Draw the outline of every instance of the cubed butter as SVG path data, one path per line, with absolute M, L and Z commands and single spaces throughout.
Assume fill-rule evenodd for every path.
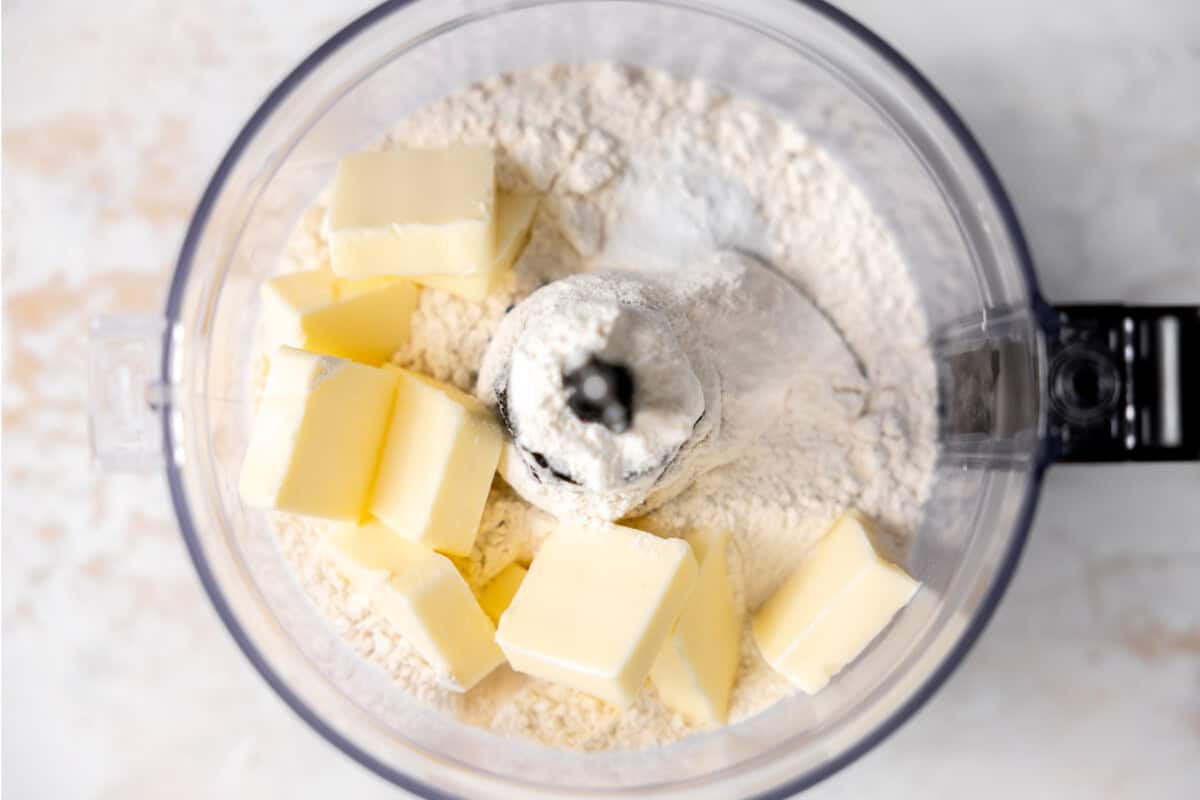
M 388 365 L 386 369 L 398 378 L 398 389 L 369 506 L 369 512 L 393 530 L 412 541 L 454 555 L 468 555 L 473 547 L 504 439 L 503 431 L 489 410 L 478 401 L 455 388 L 426 377 Z
M 494 159 L 491 149 L 476 146 L 355 153 L 342 158 L 337 167 L 327 220 L 333 271 L 340 277 L 357 279 L 380 276 L 460 275 L 488 273 L 492 265 L 495 245 L 495 220 Z
M 500 619 L 496 640 L 515 670 L 582 691 L 622 707 L 628 706 L 642 688 L 654 660 L 693 590 L 698 569 L 690 547 L 682 539 L 665 539 L 618 525 L 582 528 L 562 527 L 545 540 L 511 603 Z
M 708 724 L 723 724 L 727 717 L 728 705 L 739 661 L 740 627 L 729 577 L 727 555 L 728 534 L 704 531 L 689 537 L 700 566 L 696 587 L 670 635 L 654 662 L 649 676 L 664 703 L 694 722 Z
M 448 558 L 404 539 L 376 521 L 361 526 L 348 525 L 327 535 L 324 543 L 339 569 L 356 589 L 368 597 L 374 609 L 392 624 L 437 672 L 440 683 L 455 691 L 467 691 L 505 660 L 494 640 L 494 626 L 479 605 L 467 584 Z
M 411 282 L 392 278 L 372 278 L 360 280 L 339 279 L 326 269 L 280 275 L 269 279 L 263 286 L 263 305 L 267 339 L 274 345 L 285 345 L 371 364 L 381 364 L 408 340 L 411 315 L 418 301 L 420 289 Z
M 766 661 L 805 693 L 813 694 L 825 687 L 831 678 L 860 654 L 916 592 L 920 584 L 899 567 L 883 560 L 874 549 L 869 529 L 857 515 L 848 514 L 839 519 L 807 555 L 790 578 L 759 610 L 752 621 L 754 637 Z
M 496 200 L 496 243 L 495 254 L 489 271 L 483 274 L 466 276 L 440 275 L 413 276 L 412 280 L 425 286 L 441 289 L 471 302 L 482 302 L 516 261 L 528 240 L 533 217 L 538 203 L 537 196 L 512 194 L 498 190 Z
M 357 522 L 362 518 L 377 465 L 399 377 L 390 371 L 283 346 L 271 356 L 269 372 L 240 476 L 239 491 L 246 505 L 277 509 L 305 515 Z
M 498 623 L 502 614 L 509 606 L 527 572 L 526 568 L 515 562 L 506 567 L 499 573 L 485 586 L 480 595 L 480 605 L 494 623 Z

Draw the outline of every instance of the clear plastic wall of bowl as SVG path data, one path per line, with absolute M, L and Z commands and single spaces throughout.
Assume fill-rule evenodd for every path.
M 802 787 L 851 759 L 904 719 L 945 676 L 994 604 L 1023 537 L 1036 488 L 1042 359 L 1021 248 L 973 152 L 917 81 L 827 10 L 789 2 L 634 2 L 466 3 L 441 1 L 382 8 L 313 56 L 263 108 L 234 146 L 201 208 L 183 253 L 168 311 L 169 357 L 168 471 L 182 528 L 210 594 L 243 648 L 281 694 L 328 739 L 397 783 L 423 792 L 476 797 L 621 795 L 731 798 Z M 492 74 L 548 63 L 605 61 L 666 69 L 759 99 L 795 121 L 839 157 L 888 217 L 920 288 L 938 356 L 942 399 L 942 454 L 934 488 L 907 566 L 926 586 L 882 638 L 816 698 L 797 696 L 742 724 L 664 748 L 597 754 L 563 752 L 495 737 L 417 704 L 341 644 L 289 575 L 264 515 L 241 507 L 235 485 L 252 415 L 248 384 L 259 283 L 272 272 L 299 216 L 328 182 L 339 155 L 372 142 L 407 112 Z M 1018 380 L 997 381 L 997 359 L 1005 359 Z

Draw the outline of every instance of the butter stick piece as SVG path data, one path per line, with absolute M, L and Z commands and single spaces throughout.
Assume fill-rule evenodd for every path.
M 740 627 L 729 577 L 727 554 L 728 534 L 705 531 L 694 534 L 689 539 L 700 565 L 697 585 L 670 635 L 658 655 L 651 670 L 650 677 L 664 703 L 694 722 L 712 725 L 726 722 L 730 697 L 739 661 Z
M 364 152 L 348 155 L 338 163 L 327 220 L 330 239 L 332 269 L 339 277 L 357 279 L 380 276 L 447 275 L 485 274 L 492 266 L 495 244 L 495 219 L 494 158 L 490 149 L 478 147 L 454 147 L 431 149 L 414 148 L 380 152 Z
M 688 544 L 680 539 L 665 539 L 616 525 L 582 528 L 563 526 L 544 541 L 518 591 L 500 620 L 496 640 L 515 670 L 580 690 L 621 707 L 629 706 L 642 687 L 653 663 L 696 583 L 697 566 Z
M 494 626 L 479 605 L 467 584 L 448 558 L 412 543 L 374 521 L 362 526 L 346 526 L 331 533 L 324 542 L 337 567 L 356 589 L 368 597 L 373 608 L 399 631 L 434 669 L 441 684 L 454 691 L 467 691 L 503 662 L 504 656 L 494 642 Z
M 363 515 L 399 379 L 391 372 L 337 358 L 284 347 L 272 354 L 270 370 L 254 423 L 239 482 L 240 497 L 248 505 L 337 520 L 359 521 Z
M 527 572 L 526 568 L 515 562 L 506 567 L 491 580 L 484 588 L 480 594 L 480 605 L 494 623 L 498 623 L 502 614 L 509 606 Z
M 794 573 L 759 610 L 752 621 L 755 640 L 768 663 L 806 693 L 814 694 L 824 688 L 833 676 L 855 659 L 910 600 L 921 585 L 901 569 L 878 556 L 865 523 L 852 513 L 840 518 L 804 559 Z
M 502 430 L 488 408 L 456 388 L 421 375 L 389 365 L 385 369 L 399 379 L 395 401 L 369 504 L 370 513 L 396 532 L 414 542 L 454 555 L 468 555 L 473 547 L 504 439 Z
M 383 363 L 409 339 L 411 315 L 418 301 L 420 289 L 411 282 L 392 278 L 374 278 L 359 280 L 338 279 L 328 269 L 300 272 L 276 276 L 265 282 L 263 289 L 263 308 L 267 339 L 274 346 L 285 345 L 375 365 Z
M 538 196 L 512 194 L 498 190 L 496 202 L 496 251 L 490 270 L 486 274 L 466 276 L 422 275 L 413 276 L 412 280 L 422 285 L 443 290 L 469 301 L 477 303 L 482 302 L 497 286 L 503 277 L 516 261 L 528 240 L 533 219 L 538 203 Z

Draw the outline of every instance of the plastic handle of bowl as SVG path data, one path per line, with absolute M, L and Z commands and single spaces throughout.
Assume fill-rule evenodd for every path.
M 100 316 L 91 320 L 89 342 L 89 440 L 94 463 L 102 470 L 114 472 L 146 472 L 158 470 L 164 465 L 163 415 L 167 412 L 170 400 L 168 388 L 161 380 L 161 361 L 166 321 L 157 315 Z
M 1044 324 L 1047 342 L 1049 409 L 1047 430 L 1054 460 L 1065 462 L 1200 460 L 1200 306 L 1057 305 L 1050 309 Z

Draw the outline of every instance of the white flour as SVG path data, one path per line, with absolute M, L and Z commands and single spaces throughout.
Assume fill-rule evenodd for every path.
M 612 520 L 626 516 L 651 494 L 665 490 L 668 484 L 682 488 L 690 473 L 686 467 L 697 447 L 707 445 L 714 418 L 719 418 L 719 379 L 709 363 L 697 330 L 667 289 L 612 273 L 591 273 L 558 280 L 523 301 L 504 319 L 486 353 L 479 378 L 479 395 L 490 405 L 503 404 L 503 417 L 514 437 L 501 459 L 501 474 L 524 498 L 563 519 L 590 517 Z M 627 368 L 636 391 L 636 407 L 627 431 L 612 431 L 605 425 L 580 419 L 570 409 L 561 376 L 584 365 L 590 356 Z
M 413 319 L 412 342 L 395 361 L 471 390 L 490 338 L 510 305 L 551 280 L 590 268 L 623 264 L 686 266 L 715 244 L 734 244 L 758 254 L 790 280 L 827 316 L 858 364 L 846 380 L 797 382 L 781 399 L 782 415 L 732 462 L 711 470 L 645 519 L 658 533 L 683 535 L 697 526 L 720 527 L 732 533 L 731 565 L 736 597 L 743 614 L 759 606 L 838 513 L 854 507 L 877 520 L 901 550 L 920 516 L 935 458 L 935 377 L 916 291 L 885 225 L 833 158 L 778 116 L 758 105 L 695 82 L 608 65 L 555 66 L 493 79 L 447 98 L 405 119 L 381 146 L 483 144 L 495 146 L 502 189 L 544 192 L 531 239 L 508 284 L 480 306 L 426 289 Z M 622 712 L 580 693 L 525 678 L 503 668 L 463 697 L 439 689 L 425 663 L 323 559 L 314 543 L 323 524 L 278 515 L 280 545 L 310 597 L 354 651 L 384 669 L 404 691 L 501 735 L 522 736 L 555 746 L 594 750 L 666 744 L 695 730 L 662 705 L 649 684 L 632 707 Z M 514 560 L 528 561 L 554 521 L 496 480 L 474 552 L 457 563 L 474 587 L 480 586 Z M 789 693 L 789 685 L 762 661 L 747 630 L 731 706 L 731 723 L 753 715 Z M 284 270 L 313 268 L 328 258 L 317 206 L 306 215 L 289 248 Z
M 477 390 L 482 400 L 498 408 L 514 438 L 501 460 L 501 474 L 522 497 L 562 519 L 615 520 L 655 510 L 690 485 L 698 475 L 739 458 L 747 446 L 759 440 L 784 415 L 789 391 L 822 398 L 826 407 L 836 407 L 840 396 L 861 397 L 867 387 L 853 355 L 820 311 L 766 264 L 738 250 L 745 242 L 720 240 L 702 215 L 655 238 L 655 231 L 643 231 L 634 265 L 617 266 L 608 244 L 596 260 L 610 268 L 559 280 L 528 297 L 502 320 L 483 359 Z M 630 429 L 616 432 L 572 412 L 563 376 L 591 358 L 626 367 L 636 392 Z M 620 193 L 609 216 L 626 214 Z M 842 415 L 858 415 L 857 404 L 843 404 Z M 650 194 L 663 195 L 661 186 L 649 186 Z

